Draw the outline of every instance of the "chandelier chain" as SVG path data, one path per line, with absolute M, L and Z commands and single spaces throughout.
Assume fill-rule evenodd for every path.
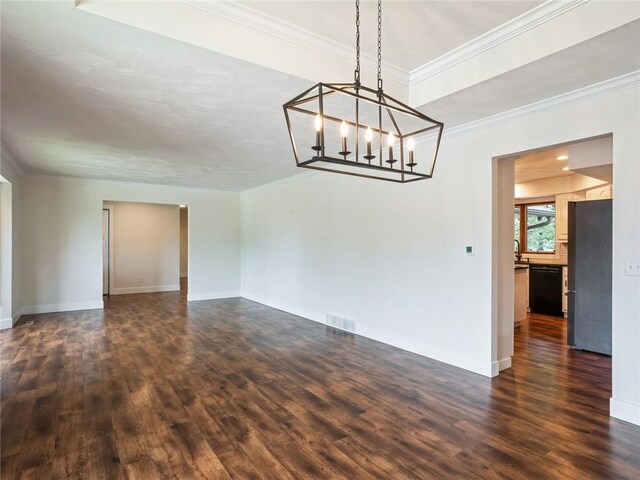
M 360 83 L 360 7 L 360 0 L 356 0 L 356 61 L 355 78 L 355 82 L 358 86 Z
M 381 54 L 382 40 L 381 31 L 382 19 L 381 4 L 381 0 L 378 0 L 378 41 L 377 64 L 377 73 L 378 89 L 381 93 L 383 87 L 381 65 Z

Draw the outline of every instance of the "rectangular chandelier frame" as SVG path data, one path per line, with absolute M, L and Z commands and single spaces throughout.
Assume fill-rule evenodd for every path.
M 297 166 L 303 168 L 339 173 L 360 177 L 377 179 L 399 183 L 407 183 L 432 178 L 444 126 L 442 122 L 437 121 L 378 90 L 371 89 L 358 83 L 327 83 L 319 82 L 283 105 L 289 135 Z M 302 156 L 294 137 L 292 117 L 294 113 L 320 118 L 323 125 L 317 136 L 319 145 L 314 148 L 314 155 L 308 157 Z M 325 148 L 325 122 L 342 122 L 355 129 L 354 155 L 335 156 L 328 154 Z M 406 140 L 410 138 L 418 138 L 417 145 L 421 144 L 420 135 L 430 134 L 434 145 L 433 153 L 426 171 L 413 171 L 415 163 L 407 162 Z M 326 99 L 336 95 L 347 95 L 355 101 L 355 118 L 343 118 L 327 111 Z M 376 162 L 362 158 L 361 133 L 368 128 L 377 136 Z M 385 165 L 383 141 L 383 137 L 391 134 L 398 138 L 399 144 L 399 157 L 389 166 Z M 377 122 L 370 124 L 363 123 L 360 114 L 363 102 L 377 110 Z M 395 117 L 406 116 L 419 123 L 423 122 L 424 126 L 403 131 Z M 412 151 L 409 158 L 413 158 Z

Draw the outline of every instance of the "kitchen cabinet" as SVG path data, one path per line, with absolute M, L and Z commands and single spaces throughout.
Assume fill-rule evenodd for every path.
M 612 185 L 611 184 L 591 189 L 586 191 L 586 200 L 595 200 L 608 199 L 612 198 Z
M 569 202 L 574 200 L 574 194 L 560 194 L 556 196 L 556 242 L 568 242 L 568 206 Z
M 559 194 L 555 196 L 556 208 L 556 243 L 564 243 L 568 242 L 568 208 L 569 202 L 575 201 L 607 199 L 612 198 L 612 184 L 591 189 L 585 192 L 577 193 Z
M 528 314 L 531 310 L 530 309 L 529 297 L 529 270 L 527 267 L 526 272 L 526 310 Z
M 524 266 L 516 266 L 514 272 L 515 276 L 514 289 L 514 327 L 519 327 L 522 321 L 526 320 L 527 316 L 527 306 L 528 276 L 528 267 Z
M 562 309 L 565 319 L 568 315 L 568 298 L 567 294 L 568 290 L 568 267 L 564 266 L 562 269 Z

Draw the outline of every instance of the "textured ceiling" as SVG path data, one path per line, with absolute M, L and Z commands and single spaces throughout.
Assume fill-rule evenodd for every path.
M 493 1 L 478 0 L 474 1 L 384 1 L 382 6 L 383 16 L 383 60 L 406 70 L 413 70 L 518 16 L 542 3 L 541 1 Z M 355 1 L 325 1 L 241 1 L 242 5 L 352 47 L 355 43 Z M 377 53 L 377 1 L 361 1 L 361 40 L 363 52 L 373 55 Z
M 29 172 L 234 190 L 244 189 L 298 173 L 295 167 L 285 126 L 281 105 L 308 85 L 306 81 L 101 18 L 74 8 L 74 1 L 57 2 L 2 2 L 2 142 Z

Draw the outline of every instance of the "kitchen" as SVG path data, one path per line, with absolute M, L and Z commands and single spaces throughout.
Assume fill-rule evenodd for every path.
M 611 204 L 613 195 L 612 176 L 612 136 L 598 138 L 540 150 L 520 155 L 515 162 L 514 244 L 514 328 L 521 327 L 541 315 L 548 320 L 562 322 L 567 329 L 567 343 L 572 347 L 611 355 Z

